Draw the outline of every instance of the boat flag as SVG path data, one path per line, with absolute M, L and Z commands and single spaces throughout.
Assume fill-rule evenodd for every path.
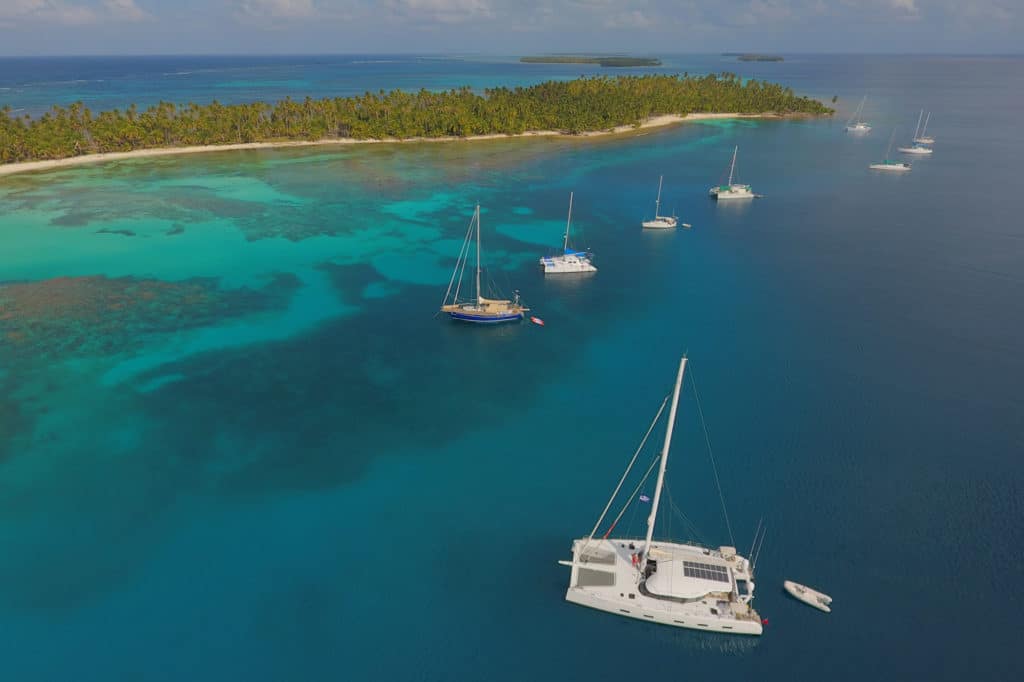
M 540 326 L 544 326 L 545 325 L 544 321 L 540 318 L 539 317 L 531 316 L 530 321 L 535 324 Z
M 641 494 L 639 498 L 640 501 L 644 503 L 650 502 L 650 498 L 647 495 Z
M 763 619 L 762 620 L 762 625 L 767 626 L 769 622 L 770 621 L 766 618 L 765 618 Z

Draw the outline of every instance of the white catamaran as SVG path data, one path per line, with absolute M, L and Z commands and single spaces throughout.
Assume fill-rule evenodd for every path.
M 737 555 L 735 547 L 725 546 L 714 549 L 653 539 L 663 489 L 669 451 L 687 360 L 684 356 L 679 365 L 661 452 L 623 507 L 625 512 L 657 462 L 659 466 L 645 538 L 609 538 L 618 518 L 601 538 L 594 537 L 620 490 L 652 430 L 664 411 L 664 403 L 589 536 L 573 540 L 572 560 L 558 562 L 571 568 L 566 601 L 618 615 L 671 626 L 731 634 L 761 635 L 763 627 L 761 618 L 751 605 L 754 589 L 752 561 Z
M 895 128 L 890 137 L 885 159 L 882 161 L 873 163 L 869 165 L 869 169 L 877 170 L 903 172 L 911 170 L 911 163 L 896 161 L 889 159 L 895 134 Z
M 861 133 L 868 133 L 871 129 L 870 125 L 860 119 L 864 105 L 866 101 L 866 95 L 865 95 L 845 127 L 846 132 Z
M 512 300 L 487 299 L 482 296 L 481 285 L 480 204 L 476 207 L 456 263 L 450 283 L 440 310 L 454 320 L 482 324 L 491 324 L 523 320 L 525 312 L 529 309 L 520 304 L 519 295 L 516 291 Z M 459 297 L 463 276 L 469 256 L 470 245 L 474 236 L 475 225 L 476 259 L 475 297 L 461 302 Z
M 559 255 L 540 258 L 540 263 L 545 274 L 554 274 L 596 272 L 597 268 L 591 263 L 592 254 L 585 252 L 570 249 L 569 242 L 573 201 L 573 194 L 571 191 L 570 195 L 569 210 L 563 243 L 563 253 Z
M 732 157 L 727 184 L 711 187 L 708 194 L 717 200 L 740 199 L 750 199 L 758 196 L 753 193 L 750 184 L 733 184 L 738 147 L 736 146 Z
M 660 176 L 658 194 L 656 200 L 656 208 L 654 220 L 642 221 L 642 227 L 650 229 L 669 229 L 677 227 L 677 217 L 673 216 L 660 216 L 660 199 L 662 188 L 663 176 Z
M 926 134 L 927 128 L 930 118 L 930 112 L 928 112 L 925 119 L 924 125 L 920 132 L 920 135 L 915 137 L 914 142 L 921 144 L 934 144 L 936 139 Z
M 919 134 L 921 131 L 921 126 L 922 118 L 924 113 L 923 108 L 919 114 L 919 117 L 913 138 L 915 144 L 908 146 L 898 147 L 898 151 L 902 153 L 918 155 L 928 155 L 933 153 L 933 150 L 919 142 Z

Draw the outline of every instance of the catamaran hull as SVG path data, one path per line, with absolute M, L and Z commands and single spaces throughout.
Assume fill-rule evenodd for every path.
M 722 201 L 746 199 L 752 199 L 756 196 L 752 193 L 735 194 L 730 193 L 712 193 L 711 196 L 717 200 Z
M 911 166 L 908 164 L 872 164 L 868 167 L 873 170 L 877 170 L 891 172 L 907 172 L 911 170 Z
M 594 593 L 576 588 L 568 588 L 566 595 L 566 601 L 616 615 L 669 626 L 719 633 L 758 636 L 762 634 L 764 628 L 760 622 L 735 620 L 727 623 L 716 619 L 670 613 L 665 611 L 646 609 L 639 605 L 626 605 L 619 601 L 604 599 Z
M 596 272 L 597 268 L 590 263 L 589 260 L 577 259 L 569 260 L 556 258 L 540 258 L 540 264 L 545 274 L 566 274 Z
M 462 312 L 448 312 L 449 315 L 452 320 L 463 322 L 481 324 L 496 324 L 521 321 L 524 317 L 523 312 L 500 315 L 485 315 Z

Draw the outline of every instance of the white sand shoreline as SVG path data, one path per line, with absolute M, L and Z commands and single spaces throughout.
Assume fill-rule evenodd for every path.
M 115 152 L 91 154 L 59 159 L 0 164 L 0 176 L 52 170 L 88 164 L 153 157 L 223 151 L 317 146 L 338 145 L 431 142 L 450 142 L 539 137 L 587 138 L 619 134 L 645 128 L 662 127 L 688 121 L 742 118 L 779 118 L 778 114 L 700 113 L 693 113 L 684 116 L 673 114 L 653 117 L 641 123 L 639 127 L 631 125 L 618 126 L 610 130 L 587 132 L 575 135 L 552 130 L 530 131 L 519 134 L 493 134 L 459 137 L 400 138 L 369 139 L 331 138 L 314 141 L 282 141 L 140 149 L 126 152 Z

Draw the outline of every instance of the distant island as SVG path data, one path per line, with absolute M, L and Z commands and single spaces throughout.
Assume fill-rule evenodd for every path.
M 56 106 L 39 118 L 13 116 L 9 106 L 0 110 L 0 163 L 5 164 L 144 150 L 165 154 L 178 147 L 198 152 L 208 147 L 422 139 L 464 139 L 470 137 L 541 134 L 587 134 L 638 127 L 657 118 L 662 124 L 698 115 L 717 117 L 743 115 L 831 115 L 834 110 L 811 98 L 796 95 L 790 87 L 727 74 L 700 76 L 655 75 L 582 78 L 570 81 L 549 81 L 527 87 L 486 89 L 481 95 L 468 87 L 440 92 L 396 90 L 346 97 L 225 105 L 218 102 L 181 106 L 163 102 L 140 112 L 136 106 L 94 113 L 81 102 L 65 107 Z
M 663 63 L 658 58 L 645 58 L 618 56 L 591 56 L 554 55 L 550 56 L 528 56 L 519 58 L 521 63 L 572 64 L 597 64 L 603 67 L 628 67 L 659 66 Z
M 780 62 L 784 61 L 784 57 L 777 55 L 770 55 L 750 53 L 720 53 L 724 56 L 737 57 L 739 61 L 743 61 L 747 62 L 751 61 L 768 62 Z

